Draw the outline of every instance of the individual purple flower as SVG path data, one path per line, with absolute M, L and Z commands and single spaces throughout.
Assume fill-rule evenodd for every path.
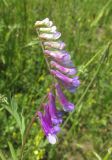
M 78 76 L 73 77 L 75 78 L 70 78 L 63 74 L 57 70 L 53 70 L 52 68 L 51 73 L 53 75 L 63 82 L 67 85 L 77 87 L 79 86 L 80 82 L 78 78 Z
M 59 100 L 59 101 L 62 106 L 64 111 L 68 112 L 73 111 L 74 107 L 75 107 L 74 104 L 70 103 L 66 98 L 61 89 L 59 84 L 57 84 L 55 85 L 57 93 Z
M 68 92 L 74 93 L 79 85 L 80 85 L 80 82 L 77 75 L 76 77 L 75 75 L 74 80 L 75 82 L 76 80 L 76 85 L 74 86 L 63 81 L 60 81 L 60 82 L 64 87 L 66 89 L 70 91 Z
M 43 105 L 44 109 L 44 113 L 45 111 L 44 116 L 46 120 L 50 125 L 51 126 L 52 126 L 51 115 L 50 117 L 49 109 L 49 105 L 47 104 L 45 104 Z
M 45 48 L 53 48 L 61 50 L 63 50 L 65 47 L 66 46 L 64 42 L 60 41 L 50 41 L 42 43 L 44 44 Z
M 59 62 L 62 66 L 70 68 L 74 67 L 73 63 L 72 63 L 71 59 L 69 60 Z
M 53 115 L 51 116 L 49 108 L 50 108 L 48 104 L 45 104 L 44 107 L 44 112 L 45 110 L 44 117 L 46 121 L 51 127 L 52 128 L 53 127 L 55 133 L 58 133 L 60 130 L 60 128 L 58 124 L 60 123 L 55 123 L 55 125 L 53 125 L 53 123 L 52 119 L 51 119 Z M 62 120 L 61 116 L 60 118 L 60 114 L 61 113 L 57 112 L 57 115 L 59 115 L 59 118 Z M 57 111 L 57 110 L 56 109 L 56 111 Z
M 56 125 L 62 123 L 62 117 L 59 116 L 59 112 L 57 111 L 55 103 L 55 99 L 54 95 L 50 92 L 49 91 L 48 97 L 49 101 L 48 106 L 49 104 L 49 115 L 50 113 L 52 123 Z
M 69 75 L 73 75 L 76 74 L 76 69 L 74 68 L 67 68 L 62 66 L 56 62 L 55 61 L 51 61 L 50 63 L 52 67 L 54 67 L 65 74 Z
M 68 52 L 64 51 L 56 51 L 44 50 L 44 53 L 48 56 L 54 59 L 59 62 L 63 61 L 67 61 L 71 59 L 70 54 L 69 56 Z
M 65 89 L 67 89 L 69 92 L 74 93 L 76 91 L 77 87 L 69 85 L 68 86 L 65 82 L 64 84 L 61 80 L 61 82 Z
M 64 50 L 52 50 L 54 51 L 48 50 L 44 50 L 44 54 L 49 57 L 55 60 L 56 62 L 57 60 L 57 63 L 61 64 L 61 65 L 69 68 L 73 68 L 74 66 L 71 60 L 71 57 L 69 53 Z
M 45 113 L 45 115 L 44 115 L 40 112 L 38 112 L 38 116 L 43 130 L 49 142 L 49 143 L 54 144 L 56 143 L 57 139 L 57 138 L 56 134 L 60 131 L 60 127 L 58 126 L 53 126 L 51 121 L 49 116 L 48 118 Z
M 40 38 L 43 40 L 56 40 L 60 38 L 61 34 L 60 32 L 56 32 L 51 34 L 49 33 L 50 34 L 46 33 L 43 33 L 39 35 L 39 39 Z

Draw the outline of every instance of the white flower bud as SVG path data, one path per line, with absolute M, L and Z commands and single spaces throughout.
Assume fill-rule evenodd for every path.
M 53 24 L 53 22 L 48 20 L 50 19 L 48 18 L 45 19 L 41 21 L 36 21 L 35 26 L 38 27 L 44 26 L 49 27 L 51 27 Z
M 53 48 L 61 50 L 63 50 L 65 47 L 66 46 L 64 42 L 61 41 L 57 42 L 51 41 L 47 41 L 49 42 L 44 42 L 45 47 L 46 49 L 49 48 Z
M 42 32 L 55 33 L 57 28 L 55 27 L 57 26 L 51 26 L 53 27 L 45 28 L 41 28 L 38 30 Z
M 52 34 L 50 34 L 44 33 L 39 35 L 40 38 L 46 40 L 55 40 L 60 38 L 61 34 L 60 32 L 56 32 Z

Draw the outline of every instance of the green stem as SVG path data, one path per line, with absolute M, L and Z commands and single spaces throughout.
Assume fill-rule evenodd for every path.
M 26 142 L 30 132 L 30 130 L 37 117 L 37 111 L 41 108 L 42 104 L 45 100 L 47 98 L 47 94 L 43 99 L 41 104 L 39 108 L 37 110 L 29 123 L 24 136 L 23 141 L 23 142 L 20 153 L 20 160 L 24 159 L 23 158 L 23 153 Z
M 23 159 L 23 153 L 26 142 L 30 132 L 30 130 L 35 120 L 36 120 L 37 114 L 35 114 L 31 120 L 26 130 L 26 133 L 24 137 L 22 146 L 21 150 L 20 159 L 21 160 Z
M 44 56 L 44 58 L 46 62 L 49 72 L 50 73 L 51 73 L 50 70 L 51 70 L 50 67 L 48 60 L 45 55 L 44 52 L 44 46 L 40 38 L 39 39 L 40 45 L 42 49 L 42 52 Z M 53 80 L 53 84 L 55 84 L 56 80 L 54 76 L 52 76 Z M 37 32 L 39 38 L 39 30 L 37 28 Z
M 40 37 L 39 39 L 40 45 L 42 49 L 42 53 L 44 54 L 44 48 L 42 41 L 41 42 Z M 44 58 L 48 67 L 49 73 L 50 71 L 50 66 L 46 57 L 45 58 L 45 54 L 44 57 Z M 38 29 L 37 28 L 37 32 L 39 38 L 39 33 Z

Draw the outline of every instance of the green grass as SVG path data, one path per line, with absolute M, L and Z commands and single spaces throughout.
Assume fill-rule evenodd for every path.
M 51 79 L 41 52 L 42 52 L 38 42 L 37 35 L 35 31 L 34 24 L 36 20 L 41 20 L 48 17 L 52 20 L 62 34 L 62 39 L 67 45 L 67 49 L 71 54 L 73 62 L 78 67 L 81 84 L 77 91 L 77 93 L 72 95 L 68 95 L 69 99 L 76 104 L 76 110 L 72 113 L 64 117 L 64 123 L 62 127 L 62 131 L 59 135 L 59 142 L 54 146 L 52 146 L 46 142 L 40 130 L 40 127 L 37 121 L 32 127 L 24 152 L 24 160 L 36 160 L 40 159 L 47 160 L 108 160 L 112 159 L 112 97 L 112 66 L 111 68 L 112 60 L 112 28 L 112 0 L 53 0 L 18 0 L 1 0 L 0 5 L 0 13 L 1 17 L 0 22 L 0 125 L 0 158 L 3 160 L 12 160 L 12 157 L 19 157 L 21 144 L 23 140 L 21 135 L 24 134 L 24 129 L 32 117 L 41 102 L 41 100 L 48 90 L 51 83 Z

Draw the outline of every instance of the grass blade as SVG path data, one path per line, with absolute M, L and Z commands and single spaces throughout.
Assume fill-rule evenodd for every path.
M 104 4 L 104 6 L 94 21 L 92 22 L 91 27 L 96 26 L 100 20 L 103 16 L 106 10 L 110 4 L 110 2 L 112 2 L 111 0 L 109 2 L 108 0 L 105 6 Z
M 1 150 L 0 152 L 0 156 L 1 160 L 6 160 L 6 159 L 3 153 L 2 152 Z
M 102 160 L 102 159 L 94 150 L 93 153 L 97 159 L 98 160 Z
M 13 146 L 11 142 L 8 142 L 8 143 L 12 157 L 13 160 L 18 160 L 18 159 Z
M 109 148 L 107 153 L 103 159 L 104 160 L 108 160 L 110 156 L 112 153 L 112 147 L 110 148 Z
M 8 7 L 8 4 L 6 0 L 2 0 L 5 6 Z

